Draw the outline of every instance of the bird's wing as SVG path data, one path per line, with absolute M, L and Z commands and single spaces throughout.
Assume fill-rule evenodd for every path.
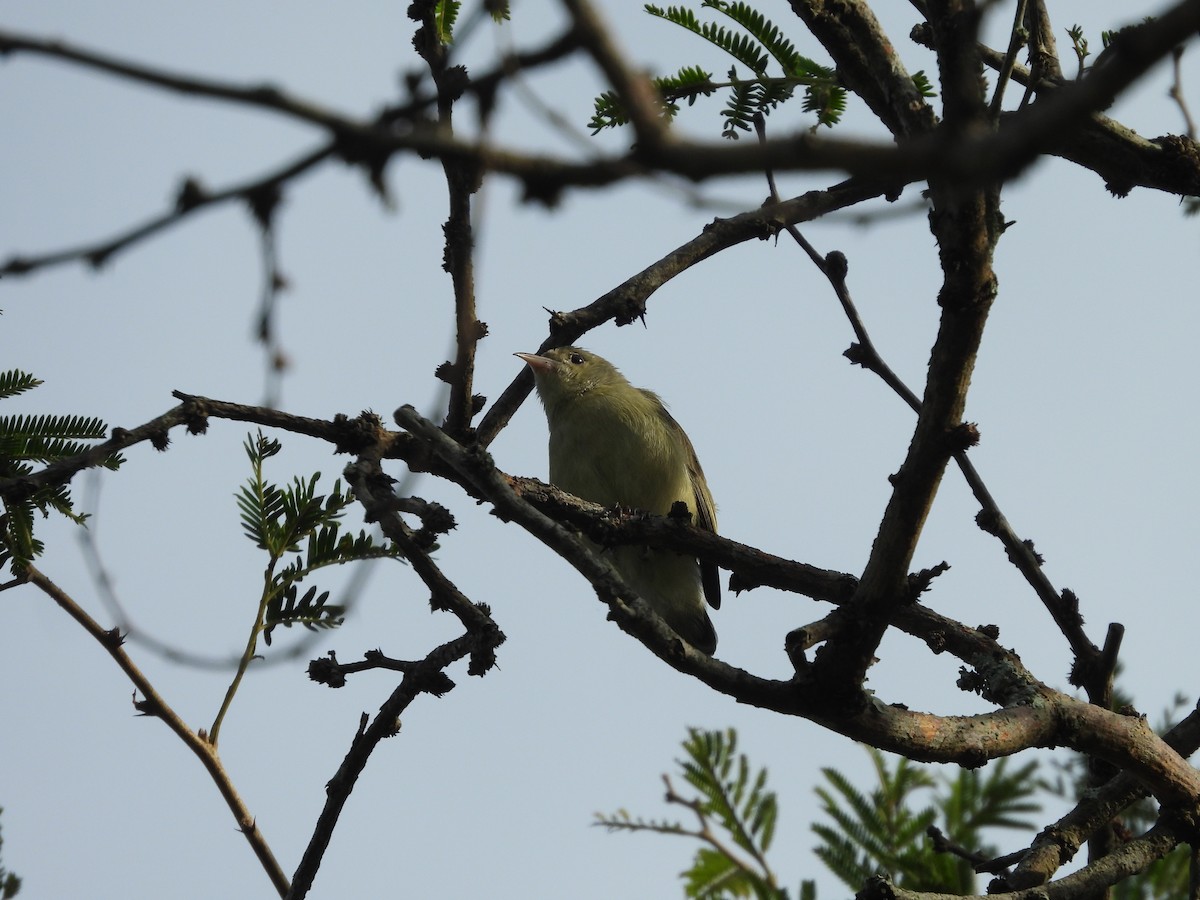
M 660 401 L 657 407 L 666 427 L 680 438 L 686 452 L 686 467 L 696 503 L 694 521 L 698 527 L 716 534 L 717 524 L 715 503 L 708 487 L 696 452 L 686 433 Z M 710 561 L 700 560 L 701 580 L 704 595 L 708 603 L 714 608 L 720 608 L 721 594 L 718 566 Z M 658 401 L 657 395 L 648 393 Z

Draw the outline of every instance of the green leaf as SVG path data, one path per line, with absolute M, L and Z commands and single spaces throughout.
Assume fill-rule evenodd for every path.
M 937 96 L 937 92 L 926 74 L 923 70 L 919 70 L 911 75 L 914 83 L 922 97 L 929 98 L 933 98 Z
M 762 45 L 766 52 L 777 61 L 787 76 L 810 76 L 830 71 L 797 53 L 792 43 L 784 37 L 780 29 L 753 7 L 741 2 L 728 2 L 724 0 L 704 0 L 701 6 L 722 12 L 737 23 Z
M 267 645 L 271 646 L 271 635 L 274 628 L 281 625 L 286 628 L 299 624 L 310 630 L 334 628 L 342 624 L 345 609 L 343 605 L 327 603 L 331 593 L 327 591 L 317 594 L 317 587 L 312 587 L 300 598 L 297 586 L 293 583 L 283 592 L 268 602 L 264 623 L 263 637 Z
M 433 18 L 438 40 L 445 46 L 453 42 L 453 31 L 461 6 L 460 0 L 437 0 L 434 7 L 434 14 Z
M 1034 761 L 1010 772 L 1008 759 L 994 763 L 986 770 L 958 770 L 954 778 L 933 779 L 926 768 L 899 757 L 892 763 L 884 753 L 869 747 L 878 785 L 867 796 L 833 768 L 822 770 L 826 785 L 816 787 L 823 815 L 833 824 L 815 823 L 811 828 L 822 840 L 815 852 L 839 879 L 857 890 L 869 876 L 881 871 L 908 890 L 974 893 L 974 874 L 966 860 L 935 852 L 925 836 L 929 826 L 937 822 L 950 841 L 989 857 L 996 852 L 982 843 L 983 827 L 1031 827 L 1020 815 L 1040 808 L 1028 799 L 1039 785 Z M 930 802 L 917 806 L 917 792 L 927 792 Z
M 0 372 L 0 399 L 4 399 L 21 394 L 42 384 L 41 380 L 28 373 L 16 369 Z
M 91 449 L 90 441 L 103 440 L 109 429 L 100 418 L 71 415 L 17 415 L 0 417 L 0 478 L 22 478 L 34 474 L 34 464 L 46 465 L 77 456 Z M 0 564 L 8 565 L 14 575 L 44 551 L 44 544 L 34 536 L 34 509 L 48 516 L 51 509 L 82 525 L 87 516 L 75 512 L 67 484 L 52 484 L 31 489 L 26 495 L 13 494 L 3 500 L 3 513 L 0 517 Z M 43 382 L 18 369 L 0 373 L 0 398 L 14 396 L 37 387 Z M 112 454 L 98 464 L 114 470 L 124 462 L 121 454 Z
M 510 3 L 506 0 L 484 0 L 484 7 L 497 25 L 511 19 Z
M 765 49 L 750 35 L 737 34 L 713 23 L 700 23 L 689 8 L 672 6 L 664 9 L 648 4 L 644 8 L 650 15 L 667 20 L 694 33 L 718 47 L 759 75 L 764 75 L 770 57 Z

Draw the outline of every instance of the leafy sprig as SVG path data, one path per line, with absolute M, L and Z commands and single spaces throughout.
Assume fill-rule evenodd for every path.
M 775 793 L 767 789 L 767 770 L 753 770 L 746 755 L 737 753 L 737 736 L 733 728 L 722 732 L 691 729 L 683 745 L 687 759 L 677 760 L 682 776 L 699 795 L 689 799 L 677 793 L 666 777 L 668 802 L 688 807 L 699 822 L 696 828 L 689 828 L 676 821 L 636 819 L 623 809 L 609 816 L 597 815 L 597 823 L 611 830 L 641 831 L 688 836 L 701 840 L 703 844 L 697 851 L 690 868 L 683 873 L 686 896 L 698 898 L 750 897 L 779 900 L 789 895 L 777 883 L 765 857 L 774 837 L 778 806 Z M 813 886 L 806 882 L 801 889 L 801 899 L 813 896 Z
M 829 822 L 813 823 L 812 829 L 822 840 L 815 853 L 839 879 L 856 890 L 870 877 L 882 871 L 907 890 L 973 893 L 975 876 L 970 862 L 962 856 L 941 852 L 924 836 L 938 823 L 949 842 L 983 858 L 995 856 L 995 849 L 984 844 L 983 828 L 1032 828 L 1025 816 L 1040 811 L 1040 804 L 1030 798 L 1044 785 L 1036 776 L 1036 760 L 1014 768 L 1006 758 L 993 763 L 985 770 L 959 770 L 953 778 L 935 779 L 926 768 L 899 757 L 893 763 L 878 749 L 867 748 L 875 769 L 877 786 L 866 795 L 834 768 L 821 770 L 827 785 L 815 789 Z M 923 803 L 918 801 L 918 792 L 933 792 Z
M 342 533 L 340 520 L 353 499 L 352 491 L 344 490 L 339 479 L 328 495 L 317 493 L 320 472 L 305 479 L 294 477 L 290 485 L 281 487 L 265 478 L 265 462 L 282 452 L 280 441 L 264 436 L 261 431 L 245 440 L 244 447 L 253 473 L 236 495 L 243 530 L 248 539 L 267 553 L 262 590 L 246 649 L 207 738 L 215 745 L 222 723 L 248 667 L 255 656 L 259 635 L 269 647 L 274 628 L 301 625 L 311 630 L 334 628 L 343 623 L 344 606 L 328 602 L 330 594 L 311 587 L 301 596 L 300 584 L 309 576 L 323 568 L 355 561 L 400 556 L 393 544 L 380 544 L 364 530 L 356 534 Z
M 821 841 L 815 853 L 838 878 L 857 891 L 871 877 L 882 872 L 907 889 L 973 894 L 974 873 L 969 858 L 992 858 L 996 850 L 983 842 L 983 829 L 1032 827 L 1025 817 L 1041 810 L 1031 796 L 1047 786 L 1037 775 L 1037 761 L 1018 767 L 1006 759 L 991 763 L 986 770 L 960 770 L 952 777 L 937 777 L 930 768 L 867 747 L 875 768 L 876 786 L 866 793 L 833 767 L 821 770 L 826 783 L 816 789 L 826 821 L 811 825 Z M 667 801 L 690 809 L 700 824 L 692 829 L 676 821 L 643 819 L 623 810 L 611 815 L 597 815 L 597 822 L 610 830 L 682 835 L 701 841 L 690 868 L 683 872 L 687 896 L 701 898 L 753 897 L 781 900 L 792 895 L 780 886 L 767 861 L 779 812 L 777 796 L 767 788 L 767 770 L 753 768 L 746 755 L 737 752 L 737 735 L 733 729 L 709 732 L 692 729 L 683 744 L 687 759 L 677 761 L 684 778 L 699 795 L 689 799 L 677 794 L 667 777 Z M 815 882 L 804 880 L 799 887 L 799 900 L 816 900 Z
M 755 116 L 765 116 L 792 97 L 798 87 L 804 87 L 804 111 L 817 113 L 816 127 L 836 125 L 845 109 L 846 91 L 839 83 L 835 71 L 800 54 L 774 23 L 748 4 L 726 0 L 703 0 L 700 7 L 725 15 L 736 27 L 700 21 L 692 9 L 680 6 L 660 7 L 647 3 L 645 12 L 684 28 L 728 54 L 750 74 L 743 78 L 736 65 L 729 69 L 727 82 L 713 83 L 710 74 L 699 66 L 685 66 L 674 75 L 654 79 L 661 99 L 661 114 L 670 120 L 679 113 L 679 102 L 686 99 L 691 106 L 699 96 L 709 96 L 721 89 L 729 92 L 722 115 L 724 121 L 723 136 L 736 139 L 741 131 L 750 131 Z M 596 99 L 590 126 L 594 133 L 627 123 L 627 116 L 615 94 L 607 92 Z M 772 66 L 778 66 L 779 74 L 770 73 Z
M 70 415 L 0 415 L 0 478 L 17 478 L 33 474 L 37 465 L 44 466 L 79 454 L 89 449 L 89 442 L 105 439 L 108 427 L 100 418 Z M 34 535 L 35 511 L 48 518 L 51 509 L 82 525 L 87 517 L 76 512 L 67 485 L 51 485 L 33 489 L 26 494 L 9 494 L 3 500 L 3 514 L 0 518 L 0 565 L 9 565 L 15 575 L 43 551 L 45 545 Z M 0 399 L 7 399 L 31 390 L 44 383 L 30 374 L 19 370 L 0 371 Z M 116 469 L 124 460 L 120 454 L 113 454 L 101 463 L 105 468 Z
M 435 3 L 433 17 L 438 39 L 442 44 L 450 44 L 453 40 L 453 31 L 461 6 L 460 0 L 439 0 Z

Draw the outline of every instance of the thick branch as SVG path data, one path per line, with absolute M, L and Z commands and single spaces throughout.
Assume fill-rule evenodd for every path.
M 1129 772 L 1118 775 L 1100 788 L 1084 797 L 1071 812 L 1043 830 L 1032 843 L 1028 852 L 1006 881 L 1013 889 L 1031 887 L 1046 883 L 1059 868 L 1071 861 L 1076 851 L 1095 831 L 1108 823 L 1130 805 L 1148 794 L 1144 785 Z M 1164 742 L 1185 759 L 1200 749 L 1200 712 L 1194 711 L 1163 735 Z
M 832 691 L 846 691 L 848 700 L 857 693 L 888 623 L 885 609 L 905 602 L 905 579 L 924 525 L 949 459 L 964 443 L 954 433 L 960 428 L 971 374 L 987 315 L 997 289 L 990 256 L 1003 224 L 998 212 L 998 193 L 993 189 L 966 190 L 937 178 L 930 178 L 931 227 L 937 239 L 944 279 L 938 302 L 942 309 L 939 332 L 934 344 L 916 428 L 902 467 L 892 479 L 894 489 L 886 508 L 852 608 L 847 611 L 855 625 L 823 648 L 816 661 L 818 675 Z M 970 133 L 985 111 L 981 80 L 970 75 L 979 62 L 974 55 L 974 13 L 951 4 L 930 4 L 944 91 L 948 127 L 956 133 Z
M 9 32 L 0 32 L 0 51 L 39 53 L 151 85 L 265 109 L 330 131 L 341 156 L 377 167 L 392 154 L 402 152 L 467 162 L 480 170 L 507 174 L 524 182 L 527 197 L 552 203 L 566 187 L 599 187 L 654 171 L 671 172 L 696 180 L 762 171 L 766 166 L 778 171 L 833 169 L 901 184 L 921 180 L 935 172 L 948 182 L 977 183 L 1014 175 L 1049 148 L 1059 146 L 1094 112 L 1106 106 L 1154 62 L 1172 52 L 1181 35 L 1193 34 L 1200 23 L 1200 3 L 1184 0 L 1163 16 L 1125 37 L 1110 62 L 1004 122 L 1004 127 L 994 134 L 960 135 L 949 141 L 944 135 L 928 134 L 896 146 L 802 134 L 768 141 L 764 146 L 688 141 L 671 132 L 657 145 L 639 148 L 629 154 L 574 161 L 496 147 L 487 143 L 457 140 L 414 117 L 408 129 L 396 129 L 392 112 L 386 122 L 357 120 L 270 87 L 233 85 L 156 70 L 67 45 Z M 1154 186 L 1182 193 L 1196 193 L 1200 162 L 1182 146 L 1171 153 L 1171 165 L 1160 168 Z M 875 33 L 863 19 L 861 32 L 852 30 L 851 36 Z M 888 95 L 893 100 L 903 95 L 893 90 Z
M 929 132 L 936 123 L 935 115 L 919 92 L 869 5 L 861 0 L 849 0 L 837 4 L 807 0 L 791 0 L 792 9 L 824 47 L 836 63 L 839 76 L 850 90 L 860 97 L 896 138 L 909 138 Z
M 895 885 L 883 876 L 875 877 L 857 896 L 857 900 L 1073 900 L 1096 896 L 1106 888 L 1143 871 L 1154 861 L 1163 857 L 1183 840 L 1183 836 L 1167 823 L 1161 821 L 1146 834 L 1124 845 L 1105 858 L 1057 881 L 1035 889 L 996 892 L 983 895 L 952 895 L 941 893 L 908 890 Z
M 641 601 L 630 594 L 608 565 L 602 563 L 585 542 L 517 496 L 509 478 L 495 468 L 487 454 L 477 447 L 464 448 L 408 406 L 395 412 L 396 420 L 473 487 L 473 492 L 492 503 L 500 517 L 515 521 L 569 562 L 591 582 L 621 628 L 630 633 L 669 665 L 744 703 L 811 720 L 843 735 L 922 761 L 951 762 L 972 766 L 1034 746 L 1066 745 L 1104 758 L 1140 777 L 1163 802 L 1192 809 L 1200 795 L 1200 776 L 1139 719 L 1117 715 L 1066 696 L 1034 680 L 1014 660 L 1002 656 L 978 660 L 976 675 L 979 690 L 1008 708 L 976 716 L 937 716 L 888 705 L 864 694 L 849 704 L 844 695 L 832 696 L 823 684 L 802 671 L 787 682 L 762 678 L 690 649 Z

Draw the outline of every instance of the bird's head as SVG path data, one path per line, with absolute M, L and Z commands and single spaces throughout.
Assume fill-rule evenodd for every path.
M 632 390 L 627 380 L 611 363 L 590 351 L 575 347 L 561 347 L 549 350 L 542 354 L 516 353 L 532 370 L 540 398 L 549 413 L 563 404 L 589 397 L 603 396 L 614 391 Z

